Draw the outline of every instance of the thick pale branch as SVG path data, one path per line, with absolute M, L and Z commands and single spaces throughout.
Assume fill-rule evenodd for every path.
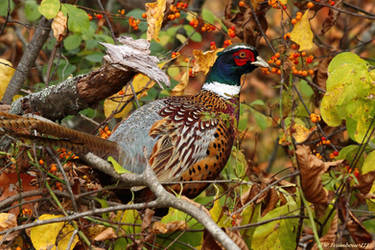
M 209 231 L 211 235 L 227 249 L 239 249 L 237 245 L 233 241 L 206 213 L 203 213 L 201 209 L 186 201 L 177 198 L 165 190 L 164 188 L 159 182 L 155 174 L 148 165 L 142 175 L 130 174 L 124 174 L 120 175 L 116 173 L 111 165 L 107 162 L 91 153 L 89 153 L 84 156 L 85 160 L 89 162 L 92 166 L 105 173 L 112 176 L 117 179 L 130 185 L 130 186 L 143 185 L 147 186 L 154 194 L 158 198 L 153 202 L 157 202 L 154 207 L 172 207 L 182 211 L 190 215 L 196 219 Z
M 103 58 L 108 62 L 100 68 L 87 74 L 70 78 L 54 86 L 51 86 L 39 92 L 31 94 L 19 99 L 13 103 L 10 112 L 19 115 L 32 112 L 37 113 L 46 118 L 53 120 L 58 120 L 63 118 L 68 115 L 72 115 L 76 114 L 81 110 L 97 104 L 102 100 L 116 93 L 124 87 L 133 77 L 138 72 L 143 73 L 160 84 L 164 83 L 169 86 L 169 80 L 166 74 L 157 66 L 158 58 L 149 55 L 149 43 L 142 39 L 135 40 L 127 37 L 122 37 L 118 39 L 124 44 L 120 45 L 103 44 L 107 49 L 107 55 Z

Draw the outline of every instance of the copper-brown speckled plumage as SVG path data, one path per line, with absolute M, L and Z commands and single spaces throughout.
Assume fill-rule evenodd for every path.
M 166 106 L 158 113 L 164 118 L 155 123 L 152 127 L 149 134 L 152 137 L 159 137 L 149 160 L 150 164 L 160 181 L 173 181 L 214 180 L 224 167 L 230 155 L 234 137 L 234 129 L 235 119 L 238 119 L 238 110 L 234 107 L 238 107 L 238 97 L 227 99 L 222 98 L 211 92 L 206 91 L 202 91 L 194 96 L 174 97 L 165 100 Z M 183 185 L 183 194 L 189 197 L 195 197 L 209 184 L 203 183 L 188 183 Z M 172 189 L 179 193 L 181 185 L 171 185 Z

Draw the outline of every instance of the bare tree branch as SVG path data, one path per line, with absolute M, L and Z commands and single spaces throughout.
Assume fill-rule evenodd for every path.
M 3 102 L 8 104 L 11 103 L 13 97 L 20 89 L 22 85 L 28 76 L 30 70 L 37 58 L 42 47 L 48 38 L 51 27 L 50 28 L 51 21 L 47 20 L 46 18 L 42 17 L 36 29 L 32 39 L 30 43 L 28 44 L 18 65 L 16 71 L 11 80 L 7 88 L 2 100 Z

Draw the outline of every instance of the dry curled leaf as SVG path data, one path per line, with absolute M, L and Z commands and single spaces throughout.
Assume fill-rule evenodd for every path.
M 323 246 L 328 246 L 333 245 L 336 241 L 336 235 L 338 228 L 338 217 L 337 213 L 336 213 L 333 218 L 329 229 L 328 231 L 324 236 L 320 238 L 320 241 Z M 317 250 L 318 248 L 316 244 L 315 243 L 312 249 L 313 250 Z
M 152 222 L 152 218 L 155 213 L 155 211 L 151 209 L 148 209 L 148 207 L 145 211 L 144 216 L 142 222 L 142 227 L 141 225 L 142 231 L 145 231 L 149 226 L 150 228 L 150 226 Z
M 224 49 L 219 49 L 215 50 L 211 50 L 204 52 L 200 50 L 193 50 L 194 60 L 192 71 L 194 74 L 198 72 L 202 72 L 205 74 L 207 74 L 211 67 L 214 63 L 217 57 L 217 53 L 223 50 Z
M 65 37 L 67 28 L 67 18 L 63 13 L 62 11 L 59 11 L 57 15 L 53 20 L 51 27 L 53 31 L 53 34 L 57 41 L 60 42 Z
M 326 207 L 328 203 L 328 192 L 323 186 L 321 178 L 322 174 L 326 172 L 330 167 L 338 165 L 342 162 L 342 160 L 331 162 L 325 162 L 321 160 L 313 154 L 308 146 L 302 145 L 297 145 L 296 155 L 300 170 L 301 181 L 302 189 L 307 200 L 315 205 L 318 216 L 322 215 L 321 212 L 323 212 Z
M 10 213 L 0 213 L 0 231 L 3 231 L 17 226 L 17 219 L 15 215 Z M 14 233 L 6 235 L 6 239 L 4 240 L 8 241 L 12 240 L 16 235 L 18 235 L 17 233 Z M 0 241 L 3 241 L 3 235 L 0 235 Z
M 157 0 L 156 2 L 148 3 L 145 4 L 146 8 L 147 20 L 148 25 L 147 34 L 147 40 L 150 41 L 153 39 L 159 41 L 159 34 L 163 20 L 166 7 L 166 0 Z
M 206 230 L 205 229 L 203 236 L 202 250 L 222 249 L 223 250 L 225 249 L 219 242 L 214 239 L 210 233 Z M 225 232 L 234 242 L 241 250 L 247 250 L 249 249 L 246 244 L 239 231 L 234 231 L 230 230 L 227 228 L 224 229 Z
M 0 58 L 0 99 L 2 98 L 14 73 L 15 71 L 15 70 L 12 65 L 12 63 L 4 59 Z
M 363 195 L 365 195 L 369 193 L 373 185 L 375 178 L 375 170 L 362 175 L 362 174 L 359 175 L 358 180 L 359 184 L 355 186 Z
M 180 96 L 184 94 L 184 91 L 187 86 L 189 82 L 189 76 L 188 72 L 185 72 L 181 78 L 181 80 L 179 84 L 178 84 L 172 89 L 171 94 L 173 96 Z
M 322 23 L 321 35 L 323 35 L 333 27 L 336 23 L 338 17 L 340 13 L 339 11 L 329 8 L 328 10 L 328 14 L 325 19 Z
M 339 214 L 340 218 L 342 221 L 346 221 L 346 227 L 350 235 L 356 244 L 361 245 L 363 248 L 368 249 L 374 249 L 375 247 L 375 242 L 372 238 L 372 236 L 356 217 L 351 211 L 351 210 L 347 208 L 347 201 L 343 199 L 340 199 L 338 203 Z
M 111 227 L 109 227 L 107 228 L 97 235 L 95 236 L 94 241 L 103 241 L 111 239 L 116 239 L 117 237 L 117 236 L 114 229 Z
M 176 231 L 182 231 L 187 229 L 187 225 L 185 221 L 175 221 L 167 223 L 163 223 L 159 221 L 157 221 L 153 223 L 151 231 L 154 234 L 161 234 L 172 233 Z
M 312 49 L 314 45 L 313 40 L 313 32 L 312 32 L 308 18 L 309 14 L 309 10 L 306 10 L 306 11 L 300 20 L 295 24 L 293 29 L 290 34 L 290 36 L 291 40 L 292 40 L 299 45 L 299 49 L 300 51 Z

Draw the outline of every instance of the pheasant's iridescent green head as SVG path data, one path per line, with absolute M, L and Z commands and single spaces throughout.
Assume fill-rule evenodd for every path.
M 258 67 L 270 67 L 258 54 L 254 47 L 244 44 L 235 44 L 218 53 L 218 56 L 215 62 L 207 76 L 203 89 L 209 90 L 215 92 L 221 92 L 226 93 L 230 95 L 234 95 L 239 93 L 241 76 L 251 72 Z M 222 92 L 226 90 L 228 92 Z

